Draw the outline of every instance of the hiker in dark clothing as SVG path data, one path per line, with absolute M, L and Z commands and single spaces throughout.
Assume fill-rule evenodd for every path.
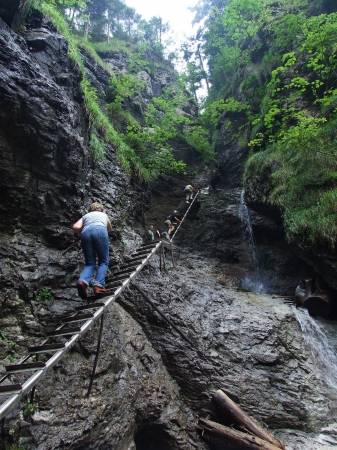
M 156 233 L 159 238 L 163 238 L 169 240 L 170 240 L 170 237 L 168 233 L 165 229 L 161 228 L 160 228 L 156 230 Z
M 173 213 L 168 216 L 165 222 L 168 228 L 168 234 L 171 235 L 175 228 L 175 224 L 178 222 L 181 223 L 181 220 L 177 217 L 178 211 L 174 211 Z

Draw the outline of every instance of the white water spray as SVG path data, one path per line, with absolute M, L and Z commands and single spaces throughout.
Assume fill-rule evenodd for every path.
M 326 383 L 328 387 L 332 388 L 333 397 L 337 398 L 337 347 L 336 324 L 311 317 L 306 309 L 299 308 L 294 310 L 295 315 L 303 333 L 304 340 L 312 355 L 313 360 L 317 366 L 316 377 L 321 380 L 321 382 Z
M 240 221 L 241 221 L 243 233 L 248 244 L 250 251 L 250 259 L 253 270 L 253 273 L 249 276 L 245 277 L 242 281 L 243 287 L 252 291 L 256 293 L 267 293 L 267 288 L 265 284 L 262 280 L 262 275 L 258 260 L 256 253 L 256 247 L 252 228 L 248 209 L 245 203 L 244 198 L 244 190 L 242 190 L 239 207 L 238 214 Z

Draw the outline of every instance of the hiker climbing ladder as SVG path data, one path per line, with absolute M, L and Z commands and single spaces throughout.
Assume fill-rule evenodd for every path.
M 171 249 L 173 261 L 173 244 L 162 240 L 148 244 L 144 244 L 131 255 L 131 259 L 127 261 L 119 267 L 118 271 L 113 274 L 112 278 L 106 286 L 108 292 L 87 298 L 88 304 L 75 308 L 75 312 L 63 319 L 63 324 L 55 330 L 47 332 L 46 338 L 41 345 L 28 347 L 29 355 L 21 359 L 18 363 L 5 366 L 6 374 L 0 380 L 0 395 L 11 395 L 0 407 L 0 419 L 4 418 L 14 406 L 20 402 L 22 398 L 30 392 L 32 403 L 34 398 L 35 387 L 75 344 L 100 318 L 101 320 L 96 355 L 87 394 L 89 396 L 92 386 L 98 359 L 103 328 L 103 319 L 105 311 L 127 287 L 131 284 L 154 306 L 144 292 L 131 282 L 148 262 L 154 254 L 160 251 L 160 270 L 165 266 L 164 257 L 164 247 Z M 4 384 L 13 375 L 33 371 L 35 373 L 23 383 Z M 199 192 L 197 192 L 185 213 L 171 240 L 172 241 L 196 199 Z M 172 323 L 159 311 L 176 331 L 187 341 L 191 344 L 190 340 Z M 38 354 L 49 354 L 55 352 L 46 362 L 38 361 Z M 50 342 L 50 339 L 71 337 L 64 342 Z M 81 326 L 71 326 L 72 322 L 78 324 L 84 322 Z M 28 362 L 34 355 L 36 362 Z M 105 301 L 96 301 L 105 298 Z
M 20 360 L 17 364 L 5 365 L 6 373 L 0 380 L 0 395 L 11 395 L 0 407 L 0 419 L 4 418 L 13 407 L 26 395 L 30 392 L 34 393 L 34 389 L 38 382 L 42 380 L 51 368 L 55 366 L 58 362 L 74 345 L 98 320 L 103 317 L 105 311 L 125 289 L 149 261 L 152 256 L 160 250 L 160 264 L 162 267 L 163 262 L 162 241 L 143 245 L 135 252 L 131 255 L 131 259 L 120 266 L 119 270 L 113 274 L 111 281 L 106 286 L 108 292 L 97 296 L 88 297 L 89 304 L 77 307 L 74 312 L 64 319 L 62 325 L 55 330 L 47 332 L 47 339 L 39 346 L 33 346 L 28 348 L 29 355 Z M 3 384 L 9 379 L 11 375 L 34 371 L 34 373 L 22 384 L 18 383 L 12 384 Z M 56 353 L 45 362 L 38 361 L 34 362 L 28 362 L 34 355 L 51 353 L 52 351 Z M 99 347 L 103 323 L 101 319 L 100 333 L 93 372 L 92 373 L 88 391 L 88 395 L 91 388 L 99 351 Z M 70 338 L 64 342 L 49 343 L 50 339 L 68 337 Z M 72 323 L 79 323 L 84 322 L 81 326 L 71 326 Z M 106 301 L 99 301 L 105 297 Z

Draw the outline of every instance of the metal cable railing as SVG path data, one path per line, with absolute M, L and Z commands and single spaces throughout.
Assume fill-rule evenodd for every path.
M 170 241 L 172 243 L 175 236 L 180 228 L 183 222 L 191 208 L 197 197 L 199 193 L 199 191 L 197 191 L 192 201 L 186 211 L 181 221 L 175 231 Z

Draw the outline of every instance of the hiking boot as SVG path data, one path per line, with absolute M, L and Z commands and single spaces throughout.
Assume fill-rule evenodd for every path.
M 87 286 L 85 282 L 81 281 L 80 280 L 77 284 L 77 288 L 78 294 L 82 299 L 87 299 Z
M 99 286 L 94 286 L 93 289 L 95 295 L 97 295 L 107 293 L 107 290 L 106 289 Z

